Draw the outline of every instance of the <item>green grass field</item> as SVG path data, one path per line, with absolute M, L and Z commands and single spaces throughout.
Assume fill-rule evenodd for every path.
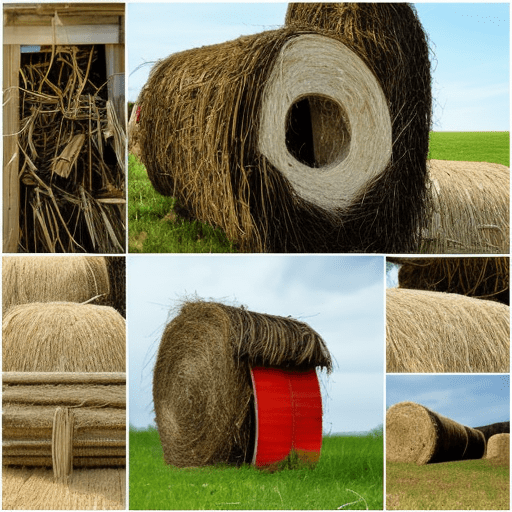
M 320 463 L 313 469 L 287 469 L 271 473 L 258 470 L 250 465 L 239 467 L 222 466 L 180 469 L 165 465 L 158 434 L 155 429 L 141 430 L 130 429 L 130 477 L 129 487 L 130 509 L 288 509 L 337 509 L 348 510 L 383 509 L 383 439 L 381 433 L 362 437 L 334 436 L 324 438 Z
M 222 231 L 196 221 L 182 218 L 176 210 L 176 203 L 174 199 L 162 196 L 154 190 L 148 178 L 144 167 L 134 155 L 129 155 L 129 204 L 128 209 L 129 231 L 129 252 L 160 253 L 173 253 L 236 252 L 236 246 L 228 240 Z M 431 132 L 430 158 L 444 160 L 469 161 L 485 161 L 509 166 L 510 157 L 509 146 L 509 132 Z
M 451 462 L 418 466 L 414 464 L 396 463 L 386 463 L 386 509 L 391 510 L 509 510 L 509 465 L 494 465 L 485 459 Z

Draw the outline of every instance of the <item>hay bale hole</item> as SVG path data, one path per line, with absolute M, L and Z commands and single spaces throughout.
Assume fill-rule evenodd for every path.
M 25 304 L 10 308 L 3 318 L 3 465 L 53 467 L 56 480 L 67 482 L 73 467 L 124 467 L 126 463 L 126 386 L 125 361 L 126 357 L 125 320 L 114 308 L 104 306 L 59 302 Z
M 158 351 L 153 378 L 153 399 L 157 425 L 166 463 L 178 467 L 201 466 L 219 463 L 239 464 L 252 462 L 256 435 L 255 424 L 254 394 L 249 368 L 257 366 L 278 368 L 284 371 L 305 371 L 320 367 L 330 371 L 332 363 L 327 347 L 321 337 L 306 324 L 293 319 L 251 312 L 243 308 L 213 302 L 191 301 L 183 304 L 172 321 L 165 328 Z
M 137 101 L 141 108 L 139 133 L 142 159 L 154 188 L 162 194 L 175 196 L 192 217 L 223 229 L 229 239 L 237 243 L 241 251 L 252 252 L 408 252 L 417 249 L 428 195 L 426 163 L 431 116 L 430 68 L 428 41 L 413 7 L 407 4 L 290 4 L 284 28 L 171 55 L 155 66 Z M 343 70 L 343 84 L 334 78 Z
M 462 425 L 423 406 L 412 402 L 401 402 L 390 407 L 386 414 L 386 459 L 390 462 L 399 462 L 414 463 L 418 465 L 441 462 L 471 459 L 479 459 L 483 457 L 486 445 L 483 433 L 475 429 Z

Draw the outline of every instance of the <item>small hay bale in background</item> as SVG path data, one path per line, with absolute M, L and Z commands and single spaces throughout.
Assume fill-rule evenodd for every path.
M 125 320 L 116 310 L 110 307 L 87 304 L 79 304 L 63 302 L 21 304 L 12 308 L 4 315 L 3 322 L 2 360 L 3 364 L 3 371 L 36 372 L 124 372 L 126 359 Z
M 493 163 L 471 162 L 453 162 L 430 160 L 429 164 L 431 203 L 430 221 L 423 234 L 423 238 L 419 251 L 423 253 L 458 253 L 509 254 L 510 243 L 509 236 L 510 225 L 509 221 L 510 211 L 510 171 L 508 167 Z
M 509 372 L 510 364 L 510 308 L 500 303 L 447 293 L 391 288 L 386 291 L 386 348 L 387 372 L 435 373 L 452 372 Z
M 174 195 L 195 218 L 222 228 L 242 251 L 305 252 L 357 251 L 408 252 L 416 247 L 426 193 L 426 164 L 431 107 L 429 49 L 420 23 L 410 6 L 389 8 L 384 4 L 345 4 L 345 11 L 333 13 L 326 7 L 327 18 L 332 14 L 341 24 L 334 30 L 314 24 L 302 29 L 295 25 L 173 55 L 156 65 L 139 98 L 141 158 L 156 189 L 164 195 Z M 369 30 L 350 31 L 353 26 L 370 26 Z M 373 10 L 360 5 L 373 5 Z
M 506 422 L 500 422 L 484 426 L 478 427 L 473 427 L 477 430 L 481 431 L 484 435 L 486 442 L 493 436 L 499 434 L 510 434 L 510 422 L 508 421 Z
M 390 407 L 386 414 L 386 459 L 390 462 L 406 462 L 421 465 L 429 463 L 482 458 L 485 451 L 485 439 L 482 433 L 474 429 L 462 425 L 423 406 L 412 402 L 401 402 Z
M 487 444 L 486 459 L 496 463 L 509 464 L 510 462 L 510 433 L 502 433 L 500 434 L 496 434 L 490 437 Z
M 437 258 L 402 258 L 388 257 L 386 260 L 400 265 L 398 276 L 398 282 L 400 288 L 425 290 L 460 294 L 482 299 L 493 300 L 509 305 L 509 258 L 501 257 L 476 258 L 472 257 L 464 258 L 451 257 Z
M 153 398 L 157 424 L 166 463 L 179 467 L 208 465 L 222 462 L 237 464 L 252 461 L 255 433 L 253 395 L 249 365 L 271 366 L 294 369 L 310 369 L 318 366 L 330 369 L 332 364 L 329 353 L 321 337 L 306 324 L 292 319 L 251 312 L 244 309 L 211 302 L 196 301 L 185 303 L 176 317 L 167 325 L 160 343 L 153 378 Z
M 100 295 L 108 296 L 110 292 L 109 279 L 106 258 L 97 256 L 3 256 L 2 261 L 2 310 L 4 314 L 10 307 L 33 302 L 50 302 L 61 301 L 82 303 Z

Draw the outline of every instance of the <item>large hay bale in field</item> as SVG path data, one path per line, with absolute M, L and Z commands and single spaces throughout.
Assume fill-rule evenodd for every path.
M 180 467 L 209 465 L 222 462 L 238 464 L 252 461 L 255 434 L 253 394 L 249 365 L 270 366 L 299 369 L 309 369 L 319 366 L 331 369 L 331 358 L 322 338 L 306 324 L 292 319 L 251 312 L 241 308 L 210 302 L 185 302 L 178 314 L 166 327 L 160 343 L 153 378 L 153 398 L 157 424 L 166 463 Z
M 482 300 L 455 294 L 393 288 L 386 291 L 386 344 L 387 372 L 435 373 L 452 372 L 487 372 L 508 373 L 510 365 L 509 361 L 510 345 L 510 307 L 496 302 Z
M 508 254 L 510 246 L 509 234 L 510 226 L 509 220 L 510 212 L 510 171 L 508 167 L 499 164 L 478 162 L 460 162 L 429 160 L 431 207 L 429 216 L 429 224 L 423 232 L 423 240 L 420 247 L 421 253 L 455 253 Z
M 106 258 L 97 256 L 3 256 L 2 261 L 2 312 L 5 313 L 10 307 L 22 304 L 37 302 L 50 302 L 61 301 L 82 303 L 99 295 L 103 295 L 106 299 L 110 292 L 109 277 Z
M 485 439 L 482 433 L 469 427 L 464 426 L 421 405 L 411 402 L 401 402 L 390 407 L 386 414 L 386 459 L 390 462 L 407 462 L 421 465 L 429 463 L 482 458 L 485 451 Z
M 496 434 L 490 437 L 487 444 L 486 459 L 487 459 L 496 463 L 500 463 L 509 464 L 510 460 L 510 433 L 502 433 L 500 434 Z
M 433 258 L 409 258 L 387 257 L 388 261 L 399 264 L 398 283 L 400 288 L 425 290 L 460 294 L 488 300 L 494 300 L 509 305 L 509 257 L 488 257 L 484 258 L 476 257 L 461 258 L 455 257 Z
M 407 252 L 417 246 L 421 215 L 426 195 L 426 163 L 430 122 L 430 67 L 425 36 L 412 8 L 374 6 L 378 15 L 387 14 L 384 23 L 375 23 L 375 12 L 349 3 L 345 11 L 347 24 L 372 25 L 372 29 L 353 36 L 348 27 L 335 31 L 316 26 L 302 27 L 293 26 L 245 37 L 233 41 L 174 54 L 155 66 L 139 98 L 141 159 L 155 188 L 164 195 L 174 195 L 194 217 L 223 229 L 242 251 L 307 252 L 356 251 Z
M 499 434 L 510 434 L 510 422 L 508 421 L 506 422 L 500 422 L 484 426 L 478 427 L 473 427 L 477 430 L 481 431 L 484 435 L 486 442 L 493 436 Z
M 122 316 L 112 307 L 62 302 L 24 304 L 11 308 L 4 316 L 3 321 L 2 362 L 4 371 L 31 372 L 125 372 L 126 349 L 125 322 Z

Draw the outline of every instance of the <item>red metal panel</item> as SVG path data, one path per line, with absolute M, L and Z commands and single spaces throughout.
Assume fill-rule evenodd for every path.
M 320 388 L 315 369 L 307 371 L 295 371 L 272 368 L 255 367 L 250 370 L 254 389 L 256 416 L 256 438 L 253 462 L 257 467 L 270 467 L 286 459 L 293 451 L 297 453 L 300 459 L 306 463 L 313 464 L 319 460 L 322 440 L 322 408 Z

